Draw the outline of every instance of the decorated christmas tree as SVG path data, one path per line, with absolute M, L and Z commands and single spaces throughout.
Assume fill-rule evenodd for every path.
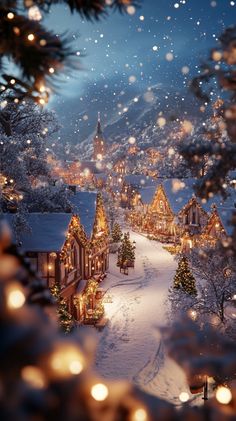
M 55 281 L 55 283 L 51 288 L 51 292 L 57 303 L 57 313 L 60 326 L 63 332 L 68 333 L 72 330 L 73 326 L 73 319 L 72 315 L 68 312 L 68 308 L 66 302 L 60 295 L 61 288 L 59 283 Z
M 180 289 L 190 295 L 192 295 L 196 296 L 197 292 L 195 283 L 196 283 L 195 279 L 189 267 L 187 259 L 184 255 L 179 261 L 178 266 L 174 279 L 174 286 L 173 284 L 174 289 Z
M 113 243 L 114 242 L 120 242 L 122 240 L 122 236 L 123 236 L 121 228 L 119 224 L 118 223 L 114 223 L 114 224 L 111 235 Z
M 118 250 L 118 257 L 117 266 L 124 267 L 122 266 L 127 266 L 131 267 L 134 265 L 135 257 L 135 246 L 131 243 L 129 233 L 125 233 L 123 238 L 122 241 L 121 245 Z

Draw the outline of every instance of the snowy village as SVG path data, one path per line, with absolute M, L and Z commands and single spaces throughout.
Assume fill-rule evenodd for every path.
M 188 421 L 232 421 L 236 419 L 236 117 L 235 90 L 236 40 L 236 2 L 228 0 L 48 0 L 0 1 L 1 54 L 0 107 L 0 330 L 1 334 L 0 393 L 0 419 L 4 421 Z

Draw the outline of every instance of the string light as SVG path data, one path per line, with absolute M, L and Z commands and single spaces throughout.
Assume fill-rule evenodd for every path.
M 91 389 L 91 396 L 97 401 L 103 401 L 107 398 L 109 393 L 108 389 L 106 385 L 101 383 L 99 383 L 94 385 L 93 385 Z
M 56 70 L 52 67 L 49 68 L 49 73 L 53 74 L 55 71 Z

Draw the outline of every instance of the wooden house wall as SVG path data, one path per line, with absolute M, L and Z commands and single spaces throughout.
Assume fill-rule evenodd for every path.
M 208 216 L 207 214 L 202 207 L 198 204 L 196 200 L 191 200 L 190 204 L 185 206 L 183 210 L 179 213 L 178 218 L 180 227 L 181 227 L 186 230 L 188 228 L 194 228 L 194 227 L 199 229 L 199 231 L 203 229 L 206 225 L 207 224 Z

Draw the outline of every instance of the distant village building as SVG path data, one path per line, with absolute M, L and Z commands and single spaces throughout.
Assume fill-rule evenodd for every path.
M 100 113 L 98 113 L 97 131 L 96 132 L 93 142 L 93 160 L 96 161 L 100 161 L 104 160 L 106 153 L 106 146 L 101 126 Z
M 113 166 L 113 172 L 119 175 L 123 175 L 127 174 L 127 164 L 125 159 L 120 159 L 116 161 Z
M 168 179 L 159 181 L 154 194 L 151 186 L 139 190 L 140 196 L 140 200 L 129 213 L 128 218 L 132 225 L 133 229 L 143 232 L 160 241 L 165 242 L 180 243 L 182 250 L 187 251 L 196 246 L 209 245 L 214 245 L 220 239 L 227 238 L 232 227 L 230 223 L 230 216 L 235 208 L 234 202 L 236 198 L 234 189 L 229 189 L 229 196 L 224 202 L 220 196 L 215 196 L 204 203 L 194 195 L 194 185 L 197 180 L 189 178 L 181 180 L 177 179 Z

